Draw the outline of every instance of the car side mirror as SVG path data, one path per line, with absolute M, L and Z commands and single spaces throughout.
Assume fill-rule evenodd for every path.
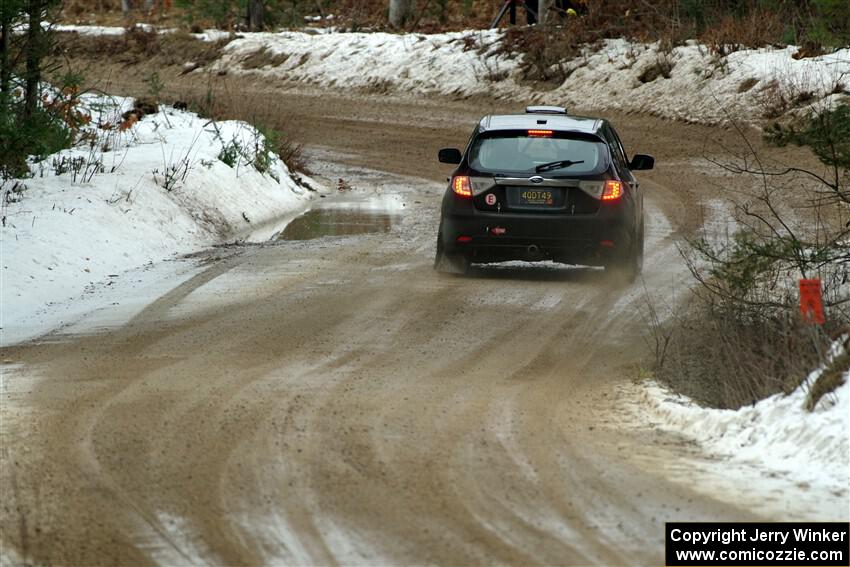
M 635 154 L 632 159 L 629 165 L 629 170 L 650 170 L 654 168 L 655 159 L 652 156 L 643 154 Z
M 459 149 L 453 148 L 446 148 L 439 150 L 438 158 L 441 163 L 454 164 L 460 164 L 462 160 L 462 155 Z

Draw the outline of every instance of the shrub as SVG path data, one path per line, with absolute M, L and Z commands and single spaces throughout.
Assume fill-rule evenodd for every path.
M 806 408 L 810 411 L 814 410 L 821 398 L 832 392 L 842 385 L 845 381 L 844 375 L 850 370 L 850 354 L 846 350 L 834 358 L 812 385 L 807 397 Z
M 107 57 L 111 62 L 130 65 L 145 64 L 160 69 L 171 66 L 183 66 L 188 60 L 200 67 L 218 59 L 221 55 L 223 47 L 230 41 L 230 37 L 213 42 L 205 42 L 184 31 L 162 34 L 133 27 L 133 32 L 119 36 L 86 36 L 75 33 L 60 33 L 56 34 L 59 39 L 52 53 L 54 57 L 88 58 L 98 62 Z M 154 72 L 145 79 L 148 87 L 148 94 L 155 90 L 165 88 L 159 80 L 159 72 Z
M 287 167 L 292 172 L 300 171 L 307 172 L 306 163 L 303 154 L 303 145 L 294 142 L 280 131 L 273 128 L 269 128 L 262 125 L 256 126 L 258 135 L 255 139 L 254 167 L 262 173 L 268 170 L 272 160 L 273 155 L 278 157 Z
M 849 326 L 847 281 L 850 277 L 850 225 L 847 221 L 848 187 L 850 183 L 850 110 L 845 106 L 823 111 L 793 126 L 775 126 L 769 130 L 768 139 L 780 144 L 793 143 L 810 148 L 831 173 L 789 167 L 777 170 L 768 169 L 756 154 L 742 157 L 740 162 L 721 164 L 731 174 L 755 176 L 759 190 L 734 205 L 739 229 L 730 238 L 712 241 L 707 238 L 694 239 L 684 255 L 697 283 L 692 311 L 664 326 L 653 317 L 656 349 L 656 374 L 674 388 L 710 405 L 735 408 L 778 392 L 790 392 L 817 365 L 825 361 L 830 337 Z M 827 319 L 825 327 L 806 324 L 799 319 L 797 279 L 815 277 L 821 280 Z M 818 386 L 824 391 L 836 385 L 834 378 Z
M 285 136 L 281 136 L 278 140 L 274 150 L 283 162 L 291 172 L 298 172 L 309 173 L 309 169 L 303 151 L 303 144 L 297 143 Z
M 21 121 L 14 111 L 0 113 L 0 176 L 7 178 L 28 176 L 27 158 L 32 155 L 37 160 L 43 159 L 48 155 L 70 146 L 73 140 L 73 133 L 66 123 L 54 113 L 41 106 L 25 121 Z
M 218 155 L 218 159 L 233 169 L 238 163 L 242 153 L 242 149 L 237 140 L 233 139 L 222 147 L 222 148 Z
M 536 26 L 525 28 L 516 27 L 507 30 L 498 53 L 509 56 L 516 53 L 523 55 L 519 65 L 521 78 L 530 81 L 551 82 L 560 85 L 569 75 L 565 62 L 576 55 L 579 51 L 579 44 L 571 40 L 569 35 L 555 26 Z
M 667 55 L 659 55 L 654 62 L 649 65 L 642 71 L 638 77 L 638 80 L 642 83 L 646 83 L 651 82 L 660 77 L 667 79 L 669 79 L 675 64 Z
M 276 156 L 293 172 L 300 171 L 306 171 L 302 153 L 302 146 L 293 142 L 277 130 L 257 125 L 250 147 L 245 145 L 235 138 L 224 144 L 218 155 L 219 160 L 231 167 L 235 167 L 242 163 L 249 164 L 262 174 L 269 172 Z
M 563 62 L 575 56 L 579 47 L 602 39 L 623 37 L 644 42 L 660 41 L 670 47 L 681 44 L 685 39 L 696 38 L 721 57 L 742 48 L 755 48 L 779 44 L 805 44 L 810 46 L 808 53 L 814 54 L 850 43 L 850 3 L 846 0 L 807 0 L 799 2 L 788 0 L 665 0 L 637 3 L 626 0 L 600 0 L 590 3 L 586 14 L 579 18 L 561 19 L 554 13 L 545 26 L 511 28 L 505 35 L 505 50 L 523 55 L 521 67 L 527 80 L 561 80 L 565 68 Z M 646 77 L 648 81 L 664 74 L 659 73 Z
M 782 126 L 775 122 L 766 132 L 766 138 L 769 142 L 779 145 L 793 144 L 809 147 L 822 162 L 833 170 L 833 179 L 824 182 L 838 197 L 850 203 L 850 196 L 840 173 L 850 171 L 850 106 L 843 104 L 819 113 L 799 126 L 792 125 Z
M 688 313 L 656 330 L 669 338 L 662 365 L 657 363 L 653 373 L 664 384 L 704 405 L 725 409 L 735 409 L 778 393 L 789 393 L 799 386 L 811 370 L 819 364 L 830 343 L 828 334 L 822 330 L 802 323 L 791 311 L 770 309 L 743 308 L 699 294 Z
M 813 10 L 810 27 L 806 31 L 806 38 L 817 44 L 832 47 L 840 47 L 850 44 L 850 3 L 845 0 L 812 0 Z

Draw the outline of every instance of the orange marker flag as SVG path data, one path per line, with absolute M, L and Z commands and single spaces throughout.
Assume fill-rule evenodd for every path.
M 804 321 L 813 324 L 823 325 L 825 320 L 820 279 L 802 279 L 799 281 L 800 293 L 800 312 Z

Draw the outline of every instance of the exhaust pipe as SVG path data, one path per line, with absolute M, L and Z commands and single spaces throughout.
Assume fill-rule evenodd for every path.
M 532 256 L 536 256 L 540 254 L 540 250 L 538 246 L 534 244 L 528 246 L 527 250 L 528 254 Z

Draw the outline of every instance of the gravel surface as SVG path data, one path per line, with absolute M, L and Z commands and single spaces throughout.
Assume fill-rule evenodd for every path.
M 290 120 L 292 136 L 308 144 L 316 175 L 335 181 L 344 176 L 355 196 L 395 195 L 404 205 L 387 232 L 248 246 L 194 258 L 204 269 L 151 301 L 129 320 L 1 349 L 5 365 L 1 528 L 3 543 L 37 563 L 89 564 L 427 563 L 662 564 L 664 523 L 673 520 L 735 521 L 760 519 L 726 494 L 708 495 L 690 486 L 684 472 L 699 455 L 696 448 L 675 435 L 636 422 L 618 394 L 646 360 L 643 286 L 611 287 L 598 270 L 537 265 L 476 268 L 471 277 L 445 276 L 432 271 L 439 202 L 449 168 L 435 162 L 437 148 L 463 145 L 478 115 L 521 107 L 486 101 L 404 100 L 278 87 L 245 82 L 243 96 L 271 97 Z M 630 152 L 655 153 L 660 167 L 640 178 L 648 193 L 646 291 L 674 303 L 686 288 L 687 274 L 675 248 L 681 237 L 704 225 L 707 200 L 718 198 L 724 188 L 697 158 L 708 144 L 735 145 L 735 133 L 641 117 L 612 115 Z M 133 77 L 113 87 L 132 93 Z M 171 88 L 205 90 L 186 81 Z

